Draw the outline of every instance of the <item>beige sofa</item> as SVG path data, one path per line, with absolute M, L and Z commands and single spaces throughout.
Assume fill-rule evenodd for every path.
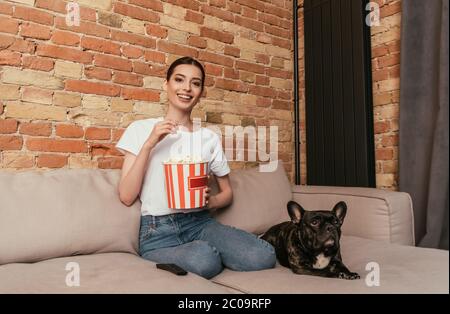
M 449 293 L 448 270 L 448 251 L 419 248 L 414 247 L 412 208 L 410 197 L 404 193 L 362 188 L 348 188 L 291 186 L 281 165 L 274 173 L 262 173 L 255 169 L 233 171 L 231 177 L 234 193 L 234 201 L 230 207 L 214 213 L 220 221 L 260 235 L 274 224 L 287 220 L 286 201 L 294 199 L 307 209 L 329 209 L 337 202 L 343 200 L 348 203 L 348 213 L 343 227 L 342 252 L 344 262 L 351 270 L 359 273 L 362 279 L 353 281 L 298 275 L 279 265 L 273 269 L 255 272 L 236 272 L 227 269 L 210 281 L 190 273 L 186 276 L 178 276 L 156 269 L 155 264 L 137 256 L 140 210 L 138 201 L 129 208 L 120 203 L 117 194 L 117 184 L 120 174 L 119 170 L 67 170 L 14 172 L 0 171 L 0 293 L 221 293 L 433 293 Z M 79 282 L 74 281 L 78 272 Z

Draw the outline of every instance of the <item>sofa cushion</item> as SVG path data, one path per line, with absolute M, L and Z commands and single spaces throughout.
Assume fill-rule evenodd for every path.
M 358 272 L 362 279 L 357 280 L 346 280 L 305 275 L 296 275 L 290 269 L 279 265 L 275 268 L 257 272 L 237 272 L 226 270 L 212 279 L 216 283 L 233 288 L 245 293 L 279 293 L 283 294 L 334 293 L 338 294 L 353 293 L 449 293 L 449 255 L 448 251 L 390 244 L 382 241 L 377 241 L 350 236 L 344 236 L 341 241 L 341 250 L 344 263 L 351 271 Z M 372 262 L 378 263 L 379 269 L 379 286 L 365 284 L 367 276 L 371 282 L 371 272 L 375 271 L 371 264 L 367 271 L 365 266 Z
M 105 253 L 52 259 L 31 264 L 20 264 L 16 263 L 0 266 L 0 293 L 138 293 L 203 293 L 207 294 L 218 293 L 229 293 L 234 291 L 215 284 L 190 272 L 187 276 L 176 276 L 166 271 L 157 269 L 154 263 L 128 253 Z M 79 285 L 73 285 L 76 273 L 79 273 Z
M 293 199 L 302 205 L 306 210 L 323 209 L 331 209 L 334 205 L 340 201 L 345 201 L 347 205 L 348 209 L 342 229 L 344 235 L 349 235 L 385 241 L 393 243 L 408 245 L 414 245 L 414 230 L 412 202 L 409 194 L 402 192 L 385 190 L 372 188 L 354 187 L 301 186 L 293 186 Z
M 239 228 L 255 234 L 262 234 L 273 225 L 285 221 L 289 220 L 286 207 L 287 202 L 292 199 L 292 194 L 291 185 L 288 179 L 284 167 L 280 161 L 277 168 L 274 172 L 259 172 L 259 168 L 253 168 L 241 170 L 233 170 L 230 174 L 230 179 L 233 190 L 233 201 L 231 205 L 225 208 L 215 211 L 214 215 L 221 223 Z M 214 194 L 217 187 L 213 185 L 211 194 Z
M 136 254 L 138 243 L 138 237 L 140 217 L 140 205 L 137 201 L 133 206 L 127 207 L 120 202 L 117 191 L 117 186 L 120 176 L 120 171 L 116 170 L 72 169 L 61 169 L 52 171 L 0 172 L 0 264 L 19 262 L 32 262 L 57 257 L 104 252 L 128 252 Z

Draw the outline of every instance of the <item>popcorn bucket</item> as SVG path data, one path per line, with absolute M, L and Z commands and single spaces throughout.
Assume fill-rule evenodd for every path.
M 206 203 L 204 199 L 204 191 L 208 185 L 208 162 L 184 163 L 168 162 L 164 162 L 165 183 L 168 203 L 168 207 L 172 209 L 188 209 L 204 207 Z

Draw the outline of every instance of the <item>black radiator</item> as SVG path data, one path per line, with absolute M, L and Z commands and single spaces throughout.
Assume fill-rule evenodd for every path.
M 306 118 L 307 160 L 307 185 L 318 185 L 375 187 L 374 133 L 373 128 L 370 28 L 366 23 L 366 5 L 369 1 L 353 0 L 305 0 L 304 5 Z

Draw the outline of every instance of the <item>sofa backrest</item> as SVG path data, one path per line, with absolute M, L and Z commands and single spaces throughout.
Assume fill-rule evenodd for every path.
M 288 201 L 292 199 L 292 191 L 291 184 L 287 176 L 282 162 L 279 162 L 277 168 L 274 172 L 260 172 L 258 167 L 254 168 L 232 171 L 230 174 L 230 179 L 233 190 L 233 201 L 231 205 L 225 208 L 215 211 L 214 215 L 220 223 L 233 226 L 255 234 L 259 235 L 265 232 L 272 226 L 279 223 L 290 220 L 288 215 L 286 206 Z M 213 182 L 211 185 L 213 195 L 217 190 L 217 184 Z
M 137 254 L 140 219 L 140 201 L 136 201 L 130 208 L 121 203 L 118 197 L 117 187 L 120 177 L 120 170 L 82 169 L 60 169 L 48 171 L 0 172 L 0 265 L 15 262 L 34 262 L 47 259 L 82 254 L 113 252 L 126 252 Z M 231 171 L 230 178 L 234 195 L 233 203 L 228 207 L 215 211 L 214 216 L 221 222 L 259 235 L 275 224 L 289 220 L 286 209 L 286 204 L 292 197 L 291 185 L 281 162 L 274 172 L 261 172 L 256 168 Z M 217 185 L 212 183 L 212 195 L 218 190 Z
M 118 198 L 117 187 L 121 170 L 67 169 L 48 171 L 0 172 L 0 264 L 19 262 L 33 262 L 51 258 L 81 254 L 112 252 L 127 252 L 136 254 L 138 246 L 138 237 L 140 217 L 140 203 L 137 202 L 130 207 L 123 205 Z

